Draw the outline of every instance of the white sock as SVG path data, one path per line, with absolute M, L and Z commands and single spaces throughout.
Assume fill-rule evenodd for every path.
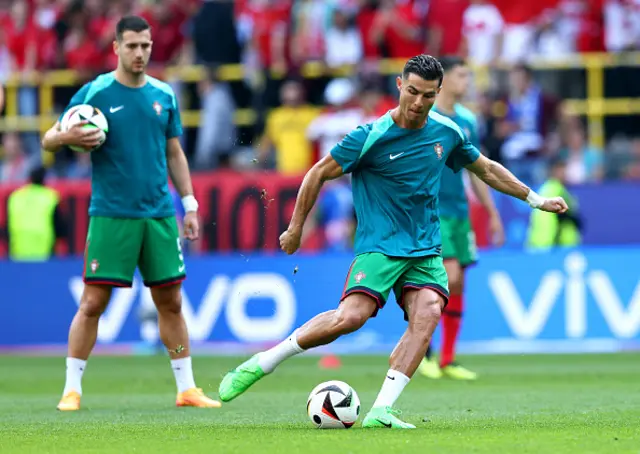
M 266 374 L 271 373 L 280 363 L 293 356 L 304 351 L 298 344 L 296 330 L 289 337 L 271 349 L 258 354 L 258 363 L 264 372 Z
M 410 378 L 400 372 L 390 369 L 389 369 L 381 389 L 373 406 L 373 408 L 390 406 L 388 407 L 392 407 L 402 392 L 405 387 L 409 382 Z
M 193 374 L 191 357 L 184 357 L 186 358 L 175 359 L 171 360 L 171 364 L 174 374 L 178 391 L 180 393 L 192 388 L 196 387 Z
M 81 383 L 83 374 L 86 367 L 86 362 L 88 361 L 70 357 L 66 357 L 66 380 L 63 395 L 65 395 L 72 391 L 74 391 L 82 395 L 82 388 Z

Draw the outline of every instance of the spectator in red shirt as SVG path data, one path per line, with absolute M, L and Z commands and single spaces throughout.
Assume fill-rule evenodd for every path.
M 187 17 L 185 13 L 177 4 L 164 1 L 159 1 L 143 11 L 141 15 L 148 21 L 152 29 L 157 31 L 154 35 L 154 44 L 151 59 L 152 64 L 166 65 L 175 63 L 179 57 L 185 41 L 182 30 Z
M 10 55 L 12 70 L 27 76 L 38 67 L 39 52 L 38 45 L 38 30 L 29 14 L 28 6 L 25 2 L 15 1 L 12 6 L 10 16 L 10 21 L 5 24 L 4 28 L 6 44 Z M 23 116 L 35 116 L 38 112 L 37 87 L 24 85 L 18 91 L 18 113 Z M 39 133 L 28 133 L 23 135 L 23 144 L 28 154 L 33 155 L 39 151 Z
M 8 49 L 12 58 L 12 64 L 14 71 L 21 71 L 28 72 L 36 69 L 38 56 L 38 45 L 36 29 L 29 17 L 28 7 L 26 3 L 18 1 L 13 3 L 11 10 L 9 21 L 4 26 L 5 37 Z
M 372 29 L 373 39 L 380 44 L 384 43 L 387 56 L 394 59 L 407 59 L 426 52 L 426 40 L 424 29 L 425 28 L 417 11 L 411 3 L 400 4 L 396 4 L 394 0 L 382 0 L 380 7 L 376 15 Z
M 377 14 L 376 1 L 372 0 L 367 0 L 364 3 L 357 16 L 356 22 L 361 35 L 363 47 L 363 52 L 365 60 L 373 61 L 374 60 L 380 58 L 381 54 L 380 44 L 374 35 L 373 30 L 375 19 Z
M 281 0 L 268 1 L 260 0 L 247 0 L 243 9 L 239 12 L 238 21 L 244 22 L 251 31 L 250 46 L 256 52 L 261 68 L 270 68 L 277 72 L 285 73 L 287 69 L 287 59 L 286 44 L 291 7 L 290 2 Z
M 69 32 L 64 41 L 64 50 L 66 65 L 71 69 L 75 69 L 88 76 L 103 69 L 102 53 L 97 42 L 90 38 L 84 25 L 75 25 Z
M 279 102 L 279 94 L 282 77 L 287 74 L 289 65 L 287 47 L 287 40 L 289 32 L 289 21 L 291 9 L 291 2 L 287 0 L 247 0 L 243 8 L 239 11 L 237 20 L 243 30 L 249 30 L 250 36 L 248 46 L 248 52 L 256 57 L 259 70 L 263 72 L 265 77 L 265 87 L 263 91 L 261 102 L 267 106 L 277 106 Z
M 295 4 L 292 10 L 291 20 L 293 27 L 291 41 L 291 58 L 294 65 L 300 66 L 309 61 L 322 61 L 324 57 L 326 47 L 325 36 L 328 30 L 328 26 L 332 21 L 332 6 L 327 3 L 323 0 L 298 0 Z
M 438 0 L 431 2 L 427 19 L 428 39 L 428 46 L 432 54 L 437 56 L 448 55 L 461 55 L 462 37 L 463 15 L 469 4 L 469 0 Z
M 559 0 L 513 1 L 515 0 L 493 0 L 500 12 L 505 23 L 504 42 L 502 58 L 506 63 L 517 63 L 525 60 L 530 56 L 534 37 L 538 21 L 545 10 L 556 8 Z
M 57 38 L 54 29 L 60 14 L 60 7 L 52 0 L 34 0 L 32 20 L 37 32 L 38 49 L 37 52 L 38 55 L 36 64 L 38 68 L 53 68 L 56 62 Z

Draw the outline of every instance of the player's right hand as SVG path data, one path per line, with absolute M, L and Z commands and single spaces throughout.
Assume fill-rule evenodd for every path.
M 287 230 L 281 234 L 279 241 L 280 241 L 280 246 L 283 251 L 290 255 L 297 251 L 299 249 L 301 242 L 301 232 L 296 232 L 291 230 Z
M 88 121 L 81 121 L 65 132 L 65 145 L 72 146 L 82 147 L 88 150 L 92 149 L 100 144 L 101 138 L 103 133 L 99 128 L 91 129 L 83 129 L 84 125 L 88 124 Z
M 568 209 L 568 205 L 562 197 L 554 197 L 545 199 L 542 205 L 538 209 L 548 212 L 560 214 L 565 213 Z

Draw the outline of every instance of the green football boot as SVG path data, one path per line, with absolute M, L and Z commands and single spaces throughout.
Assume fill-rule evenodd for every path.
M 379 428 L 402 429 L 416 429 L 414 425 L 401 421 L 398 417 L 401 413 L 401 412 L 390 407 L 379 407 L 375 408 L 372 408 L 365 417 L 361 427 L 365 428 Z
M 255 355 L 243 363 L 232 371 L 226 374 L 219 386 L 219 394 L 220 398 L 224 403 L 232 400 L 243 393 L 264 376 L 264 372 L 258 363 L 258 357 Z

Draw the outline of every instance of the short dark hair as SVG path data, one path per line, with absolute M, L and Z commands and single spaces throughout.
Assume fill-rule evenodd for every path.
M 561 155 L 556 155 L 549 159 L 548 165 L 549 169 L 554 169 L 559 167 L 563 167 L 567 166 L 568 163 L 566 157 L 565 157 Z
M 150 30 L 150 25 L 143 17 L 131 15 L 122 17 L 118 22 L 116 26 L 116 39 L 121 42 L 124 32 L 128 31 L 132 31 L 138 33 L 146 30 Z
M 438 80 L 440 86 L 442 83 L 444 72 L 442 65 L 435 57 L 426 54 L 422 54 L 413 57 L 408 60 L 404 67 L 402 75 L 405 79 L 412 73 L 426 80 Z
M 448 56 L 444 56 L 439 59 L 443 69 L 444 73 L 448 72 L 459 66 L 466 66 L 466 61 L 461 57 L 453 55 Z
M 519 71 L 524 73 L 527 77 L 532 78 L 534 73 L 532 68 L 528 65 L 524 63 L 517 63 L 511 68 L 515 72 Z
M 45 181 L 47 171 L 45 167 L 41 166 L 37 166 L 30 171 L 30 177 L 29 179 L 32 184 L 43 186 Z

